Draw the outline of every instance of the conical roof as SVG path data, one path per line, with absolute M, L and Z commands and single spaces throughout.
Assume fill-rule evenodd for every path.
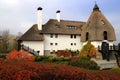
M 93 10 L 99 10 L 99 8 L 97 4 L 95 3 Z
M 98 41 L 105 40 L 105 37 L 107 37 L 106 40 L 111 41 L 117 40 L 116 39 L 115 32 L 113 27 L 110 23 L 105 17 L 99 9 L 98 5 L 96 3 L 93 9 L 93 11 L 90 16 L 86 24 L 83 26 L 84 28 L 81 34 L 81 41 L 84 42 L 88 39 L 88 40 L 93 41 Z

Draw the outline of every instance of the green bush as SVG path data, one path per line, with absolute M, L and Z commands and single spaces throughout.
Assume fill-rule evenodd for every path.
M 115 71 L 120 72 L 120 68 L 116 67 L 113 67 L 112 70 Z
M 35 57 L 35 61 L 39 62 L 37 61 L 42 61 L 43 57 L 41 56 L 37 56 Z
M 35 59 L 36 62 L 42 61 L 43 62 L 55 62 L 56 60 L 56 58 L 52 56 L 36 56 Z
M 70 60 L 70 58 L 69 57 L 65 57 L 64 59 L 64 57 L 56 58 L 52 56 L 36 56 L 35 59 L 36 62 L 50 62 L 60 64 L 68 64 Z
M 56 58 L 52 56 L 49 56 L 48 59 L 49 62 L 55 62 L 56 60 Z
M 55 62 L 55 63 L 60 64 L 69 64 L 70 58 L 68 57 L 59 57 L 61 58 L 57 58 Z
M 79 59 L 74 61 L 70 61 L 69 64 L 70 65 L 78 67 L 83 68 L 94 70 L 99 70 L 101 68 L 93 61 L 92 61 L 87 57 L 80 57 Z

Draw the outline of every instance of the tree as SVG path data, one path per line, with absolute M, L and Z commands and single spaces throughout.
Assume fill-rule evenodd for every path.
M 89 40 L 86 45 L 84 45 L 80 53 L 80 56 L 87 56 L 92 57 L 96 57 L 96 52 L 97 50 L 94 45 L 93 46 Z
M 1 32 L 2 39 L 2 43 L 0 45 L 1 48 L 0 49 L 1 52 L 7 52 L 8 50 L 8 45 L 9 37 L 10 33 L 9 35 L 9 30 L 6 30 Z
M 3 30 L 5 31 L 0 31 L 0 36 L 2 36 L 2 42 L 0 42 L 0 53 L 7 53 L 13 50 L 16 50 L 18 46 L 17 40 L 19 39 L 22 34 L 20 31 L 17 35 L 13 35 L 9 33 L 9 30 Z

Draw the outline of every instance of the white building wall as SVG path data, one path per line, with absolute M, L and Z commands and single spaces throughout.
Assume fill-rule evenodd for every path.
M 82 46 L 81 47 L 82 43 L 80 41 L 80 35 L 76 35 L 76 38 L 73 37 L 72 39 L 70 35 L 58 35 L 58 38 L 55 38 L 55 34 L 53 34 L 53 38 L 50 37 L 50 34 L 45 34 L 44 37 L 45 38 L 44 42 L 45 46 L 44 45 L 45 48 L 43 49 L 52 51 L 55 50 L 55 51 L 59 50 L 63 50 L 67 49 L 76 50 L 81 50 Z M 52 44 L 54 45 L 51 45 Z M 74 45 L 71 45 L 72 44 Z
M 26 45 L 24 46 L 29 46 L 29 48 L 34 49 L 36 51 L 40 51 L 39 54 L 40 55 L 44 55 L 44 42 L 42 41 L 23 41 L 22 44 Z

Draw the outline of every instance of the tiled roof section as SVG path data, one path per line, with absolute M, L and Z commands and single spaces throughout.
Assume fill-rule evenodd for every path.
M 38 27 L 36 23 L 35 25 L 34 25 L 25 33 L 23 35 L 19 40 L 28 41 L 43 41 L 44 40 L 44 36 L 41 34 L 39 33 L 42 32 L 38 30 Z
M 86 23 L 84 22 L 73 21 L 65 20 L 60 20 L 60 22 L 59 22 L 55 19 L 50 19 L 43 27 L 43 29 L 41 33 L 46 34 L 81 34 L 82 29 L 84 24 Z
M 86 36 L 88 32 L 89 34 L 89 40 L 94 41 L 100 41 L 104 40 L 104 35 L 103 37 L 104 32 L 107 32 L 107 35 L 108 39 L 106 40 L 112 41 L 116 40 L 115 32 L 113 27 L 105 17 L 100 10 L 96 10 L 98 7 L 99 6 L 96 7 L 96 3 L 94 8 L 96 8 L 95 10 L 94 9 L 90 16 L 87 22 L 84 26 L 84 28 L 81 35 L 83 36 L 81 36 L 81 40 L 82 42 L 86 41 Z

